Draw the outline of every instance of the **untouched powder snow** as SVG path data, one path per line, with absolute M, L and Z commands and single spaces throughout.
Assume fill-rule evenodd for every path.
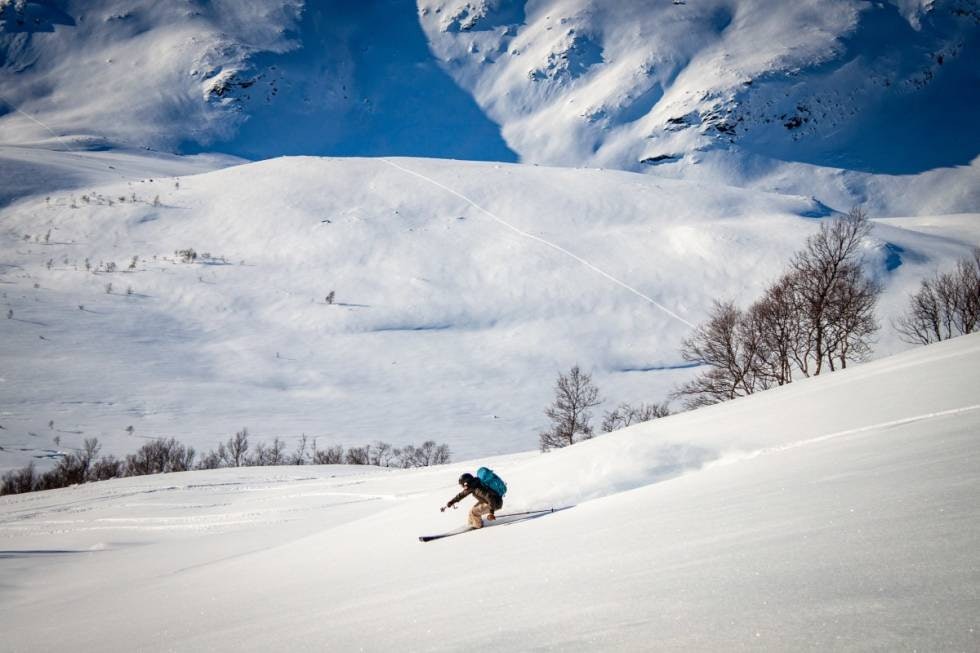
M 812 199 L 620 172 L 417 159 L 331 159 L 298 157 L 269 160 L 186 177 L 115 177 L 18 201 L 0 212 L 0 309 L 0 353 L 5 363 L 0 379 L 0 470 L 21 467 L 34 458 L 44 468 L 59 453 L 97 436 L 107 453 L 123 457 L 153 437 L 175 437 L 203 454 L 247 426 L 255 443 L 281 436 L 291 452 L 304 434 L 320 446 L 360 446 L 381 440 L 398 447 L 430 440 L 451 445 L 454 460 L 534 449 L 557 374 L 577 364 L 592 374 L 605 402 L 595 415 L 618 404 L 660 401 L 697 371 L 679 355 L 680 344 L 719 298 L 747 304 L 781 273 L 788 258 L 831 212 Z M 866 243 L 866 266 L 885 284 L 877 356 L 903 349 L 888 321 L 904 311 L 908 294 L 927 275 L 967 254 L 980 239 L 976 214 L 956 216 L 947 232 L 943 216 L 932 216 L 932 230 L 904 229 L 902 220 L 886 220 Z M 177 253 L 191 248 L 199 255 L 192 261 Z
M 971 335 L 729 403 L 648 423 L 549 454 L 529 453 L 411 471 L 329 467 L 234 469 L 125 479 L 0 499 L 0 619 L 6 651 L 72 649 L 105 651 L 458 650 L 489 645 L 506 650 L 976 650 L 980 644 L 980 480 L 974 467 L 980 450 L 980 335 Z M 490 465 L 509 482 L 506 510 L 574 506 L 550 515 L 424 544 L 416 536 L 455 528 L 464 518 L 463 511 L 437 512 L 456 491 L 455 477 L 482 464 Z

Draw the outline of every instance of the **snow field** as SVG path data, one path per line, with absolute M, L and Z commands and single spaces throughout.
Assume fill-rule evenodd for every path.
M 930 648 L 969 650 L 976 647 L 980 485 L 972 462 L 978 454 L 976 388 L 980 341 L 976 334 L 694 413 L 673 416 L 549 454 L 524 454 L 404 472 L 334 467 L 232 469 L 126 479 L 0 499 L 2 617 L 10 651 L 58 647 L 67 635 L 81 650 L 158 650 L 381 649 L 458 650 L 492 640 L 509 649 L 638 650 L 652 648 L 771 650 Z M 454 493 L 459 472 L 489 464 L 508 481 L 507 511 L 572 501 L 574 509 L 422 545 L 415 536 L 456 527 L 464 511 L 437 512 Z M 702 452 L 680 464 L 677 449 Z M 59 629 L 47 628 L 51 614 L 59 614 Z
M 204 453 L 245 426 L 258 439 L 284 438 L 291 450 L 304 433 L 321 447 L 359 445 L 381 440 L 399 446 L 433 440 L 450 444 L 455 459 L 534 449 L 557 373 L 577 364 L 591 372 L 607 403 L 660 401 L 694 371 L 678 355 L 680 343 L 718 298 L 752 302 L 818 224 L 809 215 L 820 207 L 808 199 L 617 172 L 413 159 L 279 159 L 180 177 L 141 177 L 22 201 L 4 209 L 4 305 L 14 318 L 0 321 L 7 364 L 0 387 L 4 441 L 0 467 L 9 469 L 97 436 L 107 452 L 125 456 L 146 438 L 174 437 Z M 868 265 L 886 283 L 878 356 L 902 349 L 886 321 L 903 310 L 907 295 L 935 266 L 963 255 L 976 240 L 976 220 L 959 215 L 947 235 L 938 216 L 936 233 L 882 226 L 868 245 Z M 185 263 L 175 252 L 191 248 L 200 255 Z

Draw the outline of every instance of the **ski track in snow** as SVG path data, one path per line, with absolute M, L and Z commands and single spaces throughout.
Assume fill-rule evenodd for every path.
M 672 318 L 692 329 L 697 327 L 676 313 L 645 294 L 622 281 L 587 260 L 552 242 L 523 230 L 501 218 L 458 191 L 428 176 L 400 165 L 386 158 L 380 158 L 383 162 L 395 168 L 432 184 L 461 199 L 486 215 L 496 222 L 523 237 L 540 243 L 570 257 L 581 264 L 656 307 Z
M 74 147 L 53 129 L 47 124 L 24 111 L 0 94 L 0 101 L 13 109 L 17 113 L 23 116 L 32 122 L 38 125 L 47 131 L 57 140 L 65 146 L 70 151 L 76 151 Z
M 922 421 L 957 415 L 980 410 L 980 403 L 969 406 L 934 412 L 888 421 L 840 431 L 777 446 L 766 447 L 755 451 L 728 455 L 704 465 L 702 469 L 733 464 L 762 456 L 820 443 L 837 438 L 860 434 L 867 432 L 892 428 Z

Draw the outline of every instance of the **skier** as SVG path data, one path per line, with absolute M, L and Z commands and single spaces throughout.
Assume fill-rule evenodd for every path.
M 486 514 L 488 520 L 495 520 L 495 511 L 502 507 L 503 501 L 500 495 L 471 474 L 465 473 L 460 476 L 458 483 L 464 488 L 461 492 L 448 502 L 446 506 L 440 508 L 441 512 L 453 506 L 468 495 L 473 494 L 477 501 L 469 513 L 469 525 L 476 530 L 483 526 L 482 515 Z

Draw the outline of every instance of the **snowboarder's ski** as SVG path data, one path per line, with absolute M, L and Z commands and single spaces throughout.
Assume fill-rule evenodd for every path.
M 534 518 L 562 510 L 566 508 L 550 508 L 548 509 L 508 513 L 497 515 L 495 520 L 485 523 L 484 528 L 490 527 L 496 525 L 503 525 Z M 467 525 L 451 531 L 439 534 L 420 536 L 419 542 L 427 542 L 469 532 L 475 530 L 480 530 Z

